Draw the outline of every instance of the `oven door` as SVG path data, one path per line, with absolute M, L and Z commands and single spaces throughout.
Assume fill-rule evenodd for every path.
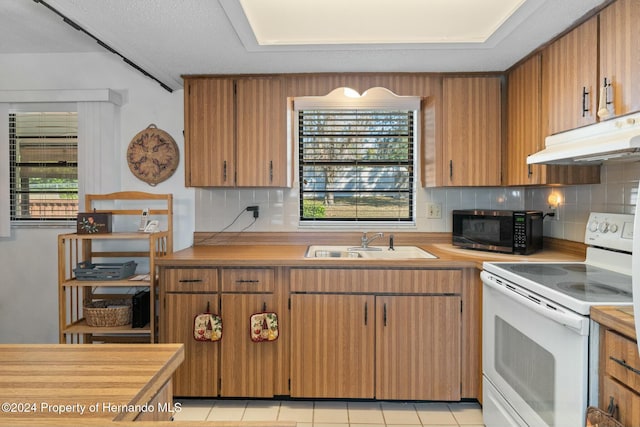
M 504 423 L 492 425 L 490 414 L 505 413 L 515 413 L 514 419 L 521 419 L 529 426 L 542 426 L 557 427 L 586 425 L 584 419 L 587 406 L 588 380 L 588 341 L 589 319 L 567 310 L 498 277 L 484 271 L 480 274 L 483 282 L 483 375 L 502 399 L 489 396 L 484 401 L 487 418 L 485 422 L 487 427 L 505 427 Z M 497 405 L 510 405 L 510 408 L 493 408 Z M 520 426 L 519 422 L 510 425 Z

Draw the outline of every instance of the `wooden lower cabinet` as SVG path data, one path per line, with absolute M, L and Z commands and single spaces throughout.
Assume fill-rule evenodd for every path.
M 374 335 L 375 331 L 374 312 L 375 297 L 370 295 L 319 294 L 293 294 L 291 298 L 291 396 L 313 398 L 374 398 Z
M 185 349 L 185 360 L 175 372 L 173 388 L 175 396 L 196 397 L 213 397 L 218 395 L 218 364 L 219 342 L 204 342 L 193 340 L 193 327 L 194 317 L 198 314 L 206 311 L 209 306 L 212 312 L 218 311 L 218 294 L 166 293 L 164 302 L 165 306 L 163 311 L 165 324 L 170 325 L 163 330 L 164 342 L 171 343 L 184 343 Z
M 291 298 L 292 311 L 291 396 L 310 398 L 364 398 L 418 400 L 460 400 L 461 364 L 460 333 L 461 329 L 460 296 L 387 296 L 332 294 L 294 294 Z
M 220 374 L 221 380 L 220 395 L 226 397 L 274 397 L 275 360 L 277 346 L 281 344 L 279 339 L 272 342 L 253 342 L 250 338 L 249 321 L 251 314 L 274 310 L 273 294 L 222 294 L 223 339 L 221 345 L 221 369 Z
M 461 301 L 460 296 L 376 296 L 376 399 L 428 400 L 460 400 L 461 382 L 461 352 L 460 345 L 461 317 L 460 313 Z
M 616 418 L 625 426 L 640 426 L 640 358 L 638 354 L 637 341 L 610 329 L 605 329 L 601 332 L 600 363 L 602 375 L 600 388 L 599 405 L 601 409 L 607 409 L 612 401 L 617 409 Z

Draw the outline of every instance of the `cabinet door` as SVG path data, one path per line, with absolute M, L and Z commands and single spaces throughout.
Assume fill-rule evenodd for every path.
M 544 138 L 541 131 L 541 55 L 535 55 L 511 71 L 507 77 L 507 138 L 504 148 L 504 185 L 524 185 L 541 183 L 541 169 L 546 167 L 543 165 L 526 165 L 527 156 L 544 149 Z
M 460 296 L 378 296 L 376 300 L 376 399 L 428 400 L 460 400 L 461 376 L 460 372 L 461 360 L 460 338 L 461 328 Z
M 543 52 L 543 132 L 547 135 L 554 134 L 596 122 L 596 102 L 598 95 L 598 88 L 597 75 L 598 71 L 597 54 L 598 43 L 597 36 L 598 26 L 596 17 L 582 24 L 547 47 Z
M 618 0 L 609 6 L 600 13 L 600 74 L 601 80 L 598 85 L 603 85 L 605 77 L 611 83 L 612 89 L 609 93 L 609 101 L 613 103 L 612 111 L 616 116 L 631 113 L 640 110 L 640 53 L 640 33 L 638 25 L 640 18 L 640 3 L 636 0 Z
M 374 297 L 366 295 L 304 294 L 293 294 L 291 298 L 291 327 L 292 331 L 291 362 L 291 397 L 326 398 L 374 398 Z
M 280 338 L 272 342 L 251 342 L 249 322 L 251 315 L 265 310 L 274 310 L 273 296 L 269 294 L 222 294 L 223 338 L 221 342 L 221 396 L 230 397 L 274 397 L 274 377 L 276 346 L 281 344 Z
M 286 121 L 287 102 L 281 78 L 250 78 L 237 80 L 237 151 L 238 155 L 237 174 L 237 186 L 254 187 L 282 187 L 287 186 L 287 178 L 290 174 L 288 163 Z
M 234 83 L 232 79 L 211 78 L 185 79 L 185 185 L 195 187 L 218 186 L 235 186 L 235 150 Z
M 620 383 L 608 376 L 604 376 L 599 399 L 599 407 L 607 410 L 611 398 L 614 402 L 618 409 L 617 419 L 625 426 L 640 426 L 640 396 Z
M 501 80 L 497 77 L 457 77 L 443 79 L 443 128 L 444 150 L 443 181 L 446 186 L 485 186 L 500 185 L 501 181 Z
M 600 177 L 600 166 L 535 165 L 530 165 L 526 163 L 527 156 L 544 149 L 544 141 L 545 135 L 541 129 L 542 87 L 541 77 L 542 73 L 541 55 L 537 54 L 510 71 L 507 77 L 507 128 L 503 162 L 503 185 L 570 184 L 584 184 L 599 183 Z
M 193 322 L 196 315 L 205 311 L 209 305 L 212 312 L 217 311 L 218 303 L 218 296 L 214 294 L 165 294 L 165 320 L 166 330 L 164 334 L 166 343 L 183 343 L 185 347 L 185 360 L 176 371 L 174 375 L 174 395 L 179 396 L 204 397 L 213 397 L 218 395 L 218 362 L 219 342 L 204 342 L 193 340 Z

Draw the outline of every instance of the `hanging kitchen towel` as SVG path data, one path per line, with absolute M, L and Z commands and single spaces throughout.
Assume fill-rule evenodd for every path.
M 222 320 L 220 316 L 209 312 L 209 304 L 207 304 L 207 312 L 198 314 L 194 317 L 193 332 L 194 339 L 198 341 L 219 341 L 222 337 Z
M 250 337 L 252 341 L 257 342 L 273 341 L 277 340 L 279 335 L 277 314 L 274 312 L 262 312 L 251 315 L 250 320 Z

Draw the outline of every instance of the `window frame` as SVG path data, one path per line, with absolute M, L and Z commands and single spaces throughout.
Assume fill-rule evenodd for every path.
M 296 185 L 298 191 L 297 214 L 300 227 L 362 227 L 381 226 L 399 228 L 415 228 L 417 213 L 417 191 L 420 174 L 418 167 L 419 163 L 421 142 L 421 98 L 413 96 L 399 96 L 384 88 L 377 87 L 368 90 L 361 95 L 349 88 L 339 88 L 324 96 L 297 97 L 293 99 L 292 119 L 293 123 L 295 155 Z M 409 218 L 405 219 L 401 218 L 363 218 L 343 219 L 303 218 L 303 206 L 302 175 L 300 145 L 300 127 L 298 116 L 300 111 L 309 110 L 357 110 L 404 111 L 413 111 L 413 156 L 411 170 L 411 187 L 409 191 Z

